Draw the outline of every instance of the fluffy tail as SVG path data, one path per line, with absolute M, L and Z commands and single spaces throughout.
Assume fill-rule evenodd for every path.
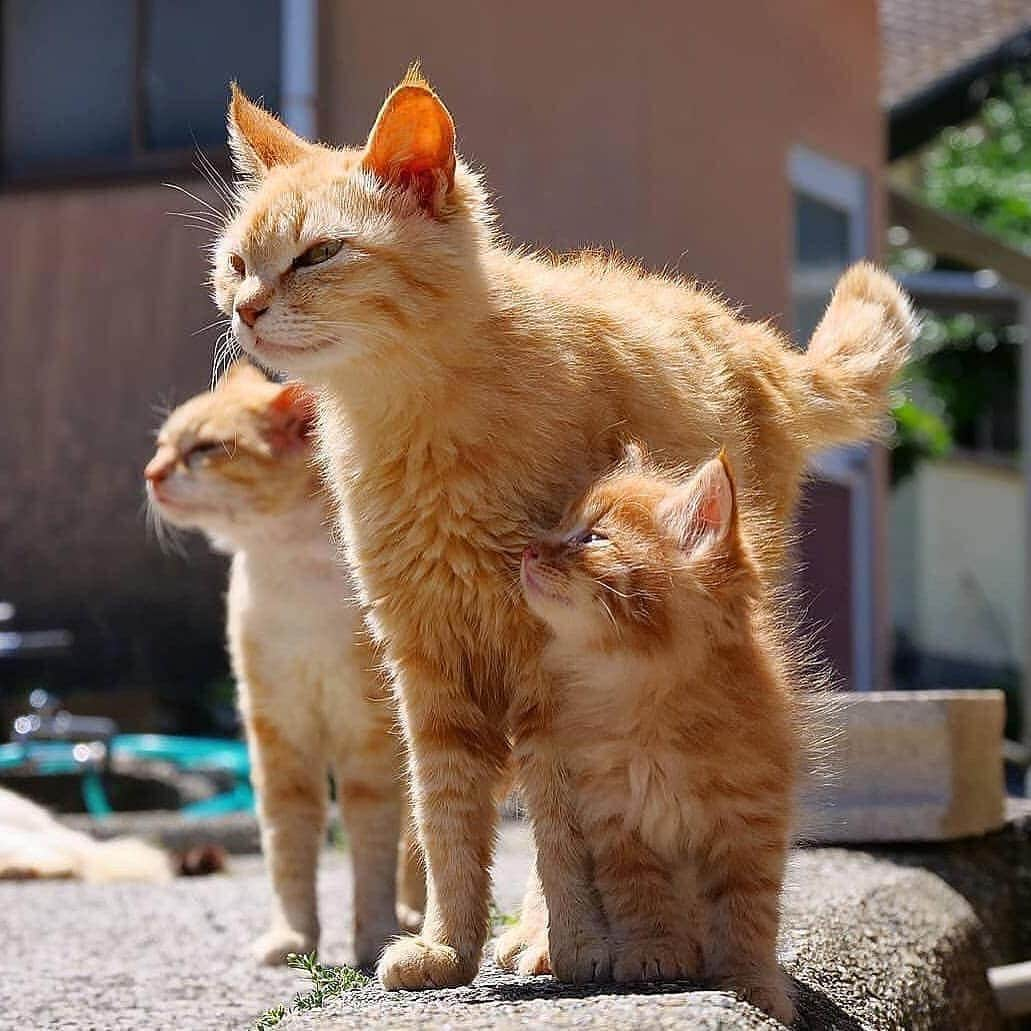
M 794 386 L 798 393 L 794 409 L 806 451 L 874 438 L 883 431 L 890 384 L 905 363 L 918 326 L 908 298 L 890 277 L 870 263 L 862 262 L 849 269 L 839 281 L 825 315 L 814 332 L 807 351 L 799 355 Z
M 158 883 L 170 880 L 173 873 L 170 858 L 164 851 L 135 838 L 116 838 L 108 841 L 89 841 L 88 845 L 84 844 L 80 853 L 81 873 L 82 879 L 88 882 L 148 881 Z

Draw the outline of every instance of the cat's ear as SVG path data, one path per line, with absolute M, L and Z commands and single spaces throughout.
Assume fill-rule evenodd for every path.
M 732 473 L 725 453 L 721 452 L 717 458 L 710 460 L 694 473 L 688 481 L 675 489 L 659 506 L 658 515 L 660 521 L 681 549 L 694 554 L 726 541 L 735 527 L 737 518 L 735 488 Z
M 234 82 L 231 86 L 231 96 L 227 119 L 229 143 L 235 169 L 242 178 L 261 179 L 275 166 L 294 164 L 312 150 L 314 146 L 298 136 L 273 115 L 251 101 Z
M 369 137 L 361 166 L 387 184 L 414 191 L 422 208 L 436 215 L 454 186 L 456 162 L 454 123 L 449 112 L 414 66 L 387 99 L 380 111 Z
M 289 383 L 282 386 L 268 404 L 268 441 L 275 452 L 282 452 L 306 446 L 313 433 L 316 411 L 314 395 L 301 384 Z

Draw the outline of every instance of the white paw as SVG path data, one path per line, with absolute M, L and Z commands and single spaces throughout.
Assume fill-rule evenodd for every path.
M 253 944 L 252 951 L 256 959 L 264 965 L 283 965 L 290 954 L 306 954 L 314 951 L 317 946 L 317 934 L 305 933 L 286 928 L 273 928 L 260 936 Z

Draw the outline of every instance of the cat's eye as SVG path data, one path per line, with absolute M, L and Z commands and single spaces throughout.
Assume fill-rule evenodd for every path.
M 296 258 L 293 263 L 294 268 L 313 266 L 324 262 L 338 254 L 344 245 L 344 240 L 329 240 L 318 243 L 309 248 Z
M 246 272 L 246 265 L 243 258 L 239 254 L 232 253 L 229 257 L 229 262 L 231 267 L 239 276 L 243 277 Z
M 595 529 L 591 529 L 584 532 L 577 536 L 576 541 L 579 545 L 587 546 L 609 544 L 609 539 L 606 535 Z

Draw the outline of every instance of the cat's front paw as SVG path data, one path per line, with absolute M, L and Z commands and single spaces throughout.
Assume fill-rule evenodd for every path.
M 387 991 L 404 990 L 417 990 L 463 986 L 471 983 L 477 973 L 478 961 L 461 956 L 453 948 L 418 937 L 404 937 L 390 945 L 385 951 L 378 965 L 377 974 L 382 985 Z
M 699 977 L 702 966 L 701 950 L 696 943 L 664 939 L 647 939 L 623 943 L 616 947 L 613 965 L 613 980 L 619 983 L 692 980 Z
M 417 934 L 421 929 L 423 921 L 423 912 L 399 902 L 396 907 L 396 912 L 398 923 L 402 931 L 409 934 Z
M 290 954 L 308 954 L 316 949 L 318 936 L 314 933 L 307 933 L 284 927 L 280 928 L 274 927 L 260 936 L 252 945 L 252 953 L 259 962 L 265 965 L 283 965 Z
M 574 984 L 604 983 L 612 981 L 614 952 L 611 942 L 601 935 L 579 933 L 557 942 L 553 933 L 549 943 L 550 964 L 553 975 L 559 982 Z

